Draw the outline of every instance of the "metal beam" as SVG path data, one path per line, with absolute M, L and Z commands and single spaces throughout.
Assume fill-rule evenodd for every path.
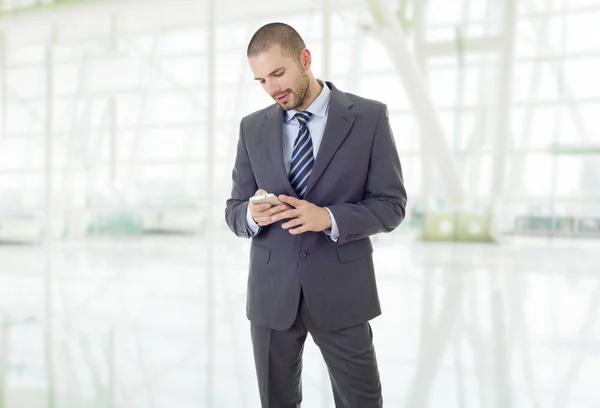
M 367 0 L 368 9 L 375 19 L 377 25 L 373 33 L 380 41 L 388 51 L 391 59 L 397 70 L 413 108 L 414 113 L 418 117 L 422 131 L 422 137 L 428 138 L 426 145 L 429 149 L 446 187 L 450 202 L 458 208 L 462 206 L 465 200 L 466 193 L 459 175 L 456 165 L 445 138 L 441 122 L 431 99 L 419 68 L 409 49 L 402 29 L 394 13 L 386 9 L 380 0 Z
M 464 53 L 477 53 L 494 52 L 502 48 L 503 42 L 504 40 L 502 36 L 497 35 L 495 36 L 491 36 L 475 38 L 462 39 L 460 51 Z M 424 46 L 424 51 L 428 57 L 436 56 L 455 55 L 457 52 L 457 45 L 456 41 L 440 41 L 436 42 L 427 42 Z

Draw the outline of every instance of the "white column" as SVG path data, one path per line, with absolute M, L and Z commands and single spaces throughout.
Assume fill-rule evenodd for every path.
M 53 129 L 54 99 L 53 101 L 54 85 L 53 48 L 56 36 L 56 26 L 52 25 L 50 29 L 50 37 L 46 46 L 45 55 L 45 70 L 46 74 L 45 89 L 45 97 L 44 132 L 45 136 L 44 143 L 44 169 L 45 209 L 45 228 L 46 240 L 52 236 L 53 204 Z
M 115 96 L 110 96 L 109 101 L 110 129 L 109 140 L 109 173 L 110 183 L 114 186 L 117 180 L 117 130 L 118 126 L 117 107 L 117 101 Z M 112 13 L 110 19 L 110 48 L 111 52 L 116 52 L 118 47 L 117 46 L 118 31 L 117 18 L 116 14 Z M 126 194 L 129 192 L 123 192 Z
M 419 138 L 421 149 L 420 155 L 421 159 L 422 187 L 422 199 L 425 205 L 424 211 L 434 210 L 435 205 L 434 189 L 435 179 L 434 171 L 435 167 L 431 153 L 432 149 L 428 144 L 430 138 L 422 134 L 427 130 L 420 126 L 418 130 L 420 138 Z M 418 0 L 413 7 L 415 7 L 414 24 L 414 46 L 416 62 L 424 78 L 424 84 L 426 84 L 425 38 L 424 32 L 425 30 L 424 7 L 424 3 Z
M 52 24 L 45 54 L 46 71 L 45 96 L 45 143 L 44 150 L 45 154 L 44 163 L 45 189 L 45 237 L 46 241 L 53 239 L 52 221 L 54 220 L 53 185 L 53 116 L 54 112 L 53 95 L 54 91 L 53 48 L 56 38 L 57 25 Z M 56 388 L 55 374 L 54 341 L 53 290 L 52 255 L 48 242 L 44 250 L 44 311 L 45 315 L 44 322 L 44 364 L 47 384 L 46 403 L 46 408 L 55 408 L 56 400 L 55 392 Z
M 491 204 L 492 218 L 497 214 L 501 195 L 504 187 L 506 168 L 506 160 L 510 139 L 512 90 L 516 24 L 517 0 L 508 0 L 504 2 L 504 21 L 503 50 L 500 63 L 500 73 L 498 105 L 497 123 L 496 127 L 497 131 L 494 147 L 491 196 L 492 200 Z
M 5 28 L 0 31 L 0 90 L 1 94 L 0 98 L 0 119 L 1 123 L 0 136 L 0 141 L 6 136 L 8 127 L 7 126 L 7 119 L 8 121 L 7 110 L 8 104 L 7 97 L 6 60 L 6 48 L 7 44 L 6 37 L 7 37 Z

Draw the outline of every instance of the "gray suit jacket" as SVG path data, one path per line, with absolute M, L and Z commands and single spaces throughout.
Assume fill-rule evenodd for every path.
M 314 322 L 323 330 L 337 330 L 365 322 L 381 314 L 372 258 L 373 247 L 369 236 L 394 230 L 404 218 L 407 199 L 400 162 L 390 127 L 387 108 L 384 104 L 342 92 L 327 82 L 332 91 L 327 122 L 322 142 L 309 181 L 304 199 L 316 205 L 330 208 L 338 225 L 340 235 L 336 244 L 324 232 L 309 232 L 295 236 L 281 228 L 281 221 L 262 228 L 252 240 L 250 250 L 250 263 L 247 292 L 247 316 L 254 324 L 280 330 L 289 329 L 296 317 L 301 289 Z M 226 201 L 225 215 L 228 226 L 237 236 L 251 238 L 246 218 L 248 200 L 260 188 L 269 192 L 297 197 L 289 182 L 283 161 L 282 140 L 283 112 L 278 103 L 242 118 L 235 165 L 232 173 L 233 183 L 231 198 Z

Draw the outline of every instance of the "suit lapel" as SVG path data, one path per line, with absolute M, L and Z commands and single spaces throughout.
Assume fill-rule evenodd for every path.
M 275 177 L 279 178 L 279 183 L 285 186 L 287 195 L 297 198 L 297 195 L 290 184 L 285 167 L 283 159 L 283 147 L 282 143 L 283 135 L 283 111 L 278 105 L 274 105 L 267 113 L 262 123 L 261 130 L 261 134 L 268 149 L 273 166 L 273 172 Z
M 332 83 L 326 82 L 332 90 L 327 121 L 323 136 L 311 175 L 310 176 L 305 197 L 322 175 L 333 156 L 348 134 L 357 115 L 349 109 L 352 105 L 352 102 L 345 93 L 341 92 Z

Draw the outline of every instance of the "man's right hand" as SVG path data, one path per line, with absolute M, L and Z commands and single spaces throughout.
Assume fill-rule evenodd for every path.
M 255 222 L 260 226 L 266 226 L 275 222 L 271 220 L 271 215 L 290 209 L 285 205 L 280 205 L 272 207 L 272 205 L 268 203 L 256 204 L 249 202 L 250 213 Z M 260 189 L 255 192 L 254 197 L 268 194 L 266 190 Z

